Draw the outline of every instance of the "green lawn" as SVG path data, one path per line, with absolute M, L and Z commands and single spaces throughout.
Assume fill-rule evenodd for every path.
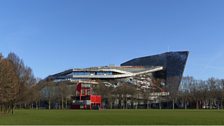
M 208 124 L 206 125 L 217 124 L 224 125 L 224 110 L 98 110 L 100 111 L 94 110 L 93 111 L 87 110 L 16 110 L 14 115 L 9 114 L 7 115 L 0 115 L 0 125 L 5 124 L 11 124 L 9 125 L 16 124 L 22 125 L 29 124 L 34 124 L 38 125 L 43 124 L 47 125 L 54 124 L 76 124 L 97 125 L 101 124 L 114 125 L 118 125 L 123 124 L 121 125 L 150 124 L 155 124 L 153 125 L 160 124 L 160 125 L 167 124 L 184 124 L 188 125 L 195 124 Z

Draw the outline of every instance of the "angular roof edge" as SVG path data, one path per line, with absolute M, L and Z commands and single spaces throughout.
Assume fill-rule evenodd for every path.
M 134 60 L 139 59 L 150 57 L 161 55 L 164 55 L 174 53 L 185 53 L 189 54 L 189 51 L 171 51 L 167 52 L 156 54 L 146 56 L 136 57 L 138 58 L 133 58 L 130 60 L 124 62 L 119 65 L 123 66 L 122 65 L 126 63 Z M 124 66 L 125 66 L 126 65 L 124 65 Z

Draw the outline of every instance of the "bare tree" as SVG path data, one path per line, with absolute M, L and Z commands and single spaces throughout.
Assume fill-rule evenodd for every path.
M 1 99 L 0 100 L 2 110 L 4 109 L 5 112 L 9 112 L 11 109 L 12 115 L 13 113 L 14 106 L 16 98 L 16 97 L 18 93 L 18 84 L 19 80 L 18 76 L 17 76 L 12 63 L 5 59 L 4 60 L 2 56 L 0 56 L 1 60 L 0 58 L 0 90 L 1 90 L 0 95 Z
M 220 81 L 221 95 L 221 104 L 220 102 L 221 105 L 222 110 L 224 107 L 223 108 L 224 95 L 224 79 L 221 79 Z
M 29 92 L 32 86 L 32 85 L 36 84 L 36 80 L 34 76 L 31 68 L 26 66 L 25 65 L 22 59 L 21 59 L 14 53 L 9 53 L 7 59 L 9 61 L 13 64 L 14 72 L 15 70 L 16 74 L 19 79 L 19 91 L 16 98 L 16 102 L 22 104 L 22 103 L 26 104 L 27 101 L 25 100 L 30 99 L 27 97 L 30 92 Z
M 45 82 L 47 83 L 43 89 L 42 88 L 42 92 L 44 96 L 44 97 L 48 102 L 48 109 L 50 110 L 52 107 L 52 103 L 56 98 L 56 93 L 55 95 L 56 91 L 55 93 L 55 87 L 53 82 Z
M 66 105 L 66 109 L 67 107 L 67 96 L 72 92 L 68 92 L 70 91 L 67 84 L 65 83 L 67 82 L 60 82 L 56 85 L 58 85 L 59 92 L 59 96 L 61 100 L 60 99 L 61 103 L 61 109 L 64 109 L 64 102 Z
M 216 100 L 217 92 L 217 86 L 216 79 L 214 78 L 209 78 L 207 81 L 207 83 L 209 87 L 209 97 L 210 95 L 209 100 L 210 109 L 214 107 L 215 105 L 216 107 L 216 102 L 217 98 Z
M 98 83 L 100 84 L 93 89 L 95 93 L 101 95 L 104 103 L 105 103 L 106 106 L 102 106 L 108 108 L 112 108 L 113 97 L 112 99 L 113 88 L 111 87 L 105 86 L 105 84 L 101 82 Z
M 187 109 L 190 102 L 190 98 L 191 98 L 189 90 L 180 90 L 178 93 L 178 98 L 177 98 L 180 103 L 181 103 L 181 107 L 184 107 L 182 108 Z
M 120 108 L 127 109 L 128 107 L 128 102 L 131 102 L 132 105 L 133 101 L 132 102 L 134 95 L 135 97 L 136 91 L 136 87 L 133 86 L 128 84 L 122 83 L 124 84 L 122 84 L 118 87 L 114 89 L 114 95 L 115 93 L 119 101 L 118 106 Z

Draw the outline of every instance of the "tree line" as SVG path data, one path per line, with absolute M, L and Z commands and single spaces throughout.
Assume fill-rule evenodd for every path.
M 216 108 L 219 109 L 223 109 L 224 101 L 224 79 L 210 78 L 206 80 L 197 80 L 192 77 L 188 76 L 187 77 L 183 77 L 181 86 L 178 94 L 177 95 L 175 100 L 177 104 L 178 104 L 183 108 L 188 109 L 186 108 L 191 108 L 202 109 L 200 108 L 208 109 L 212 109 Z
M 5 58 L 0 52 L 0 114 L 3 113 L 9 113 L 11 112 L 13 114 L 15 108 L 20 109 L 20 108 L 25 109 L 38 109 L 42 107 L 45 102 L 48 102 L 45 104 L 48 104 L 48 108 L 51 109 L 54 103 L 59 103 L 57 108 L 68 108 L 68 98 L 67 100 L 68 94 L 73 94 L 74 85 L 72 88 L 67 86 L 69 85 L 65 82 L 61 83 L 57 83 L 50 81 L 43 80 L 35 77 L 31 68 L 25 65 L 22 59 L 14 53 L 9 53 Z
M 198 80 L 191 76 L 187 76 L 183 77 L 178 91 L 167 96 L 156 96 L 156 100 L 151 98 L 153 98 L 153 90 L 147 89 L 140 89 L 137 87 L 132 85 L 124 84 L 117 88 L 111 88 L 104 85 L 100 85 L 96 90 L 98 94 L 102 95 L 103 99 L 106 101 L 105 108 L 118 108 L 122 109 L 135 108 L 145 108 L 143 109 L 153 108 L 176 109 L 174 108 L 183 109 L 224 109 L 224 79 L 218 79 L 213 77 L 206 80 Z M 113 104 L 117 103 L 117 105 Z

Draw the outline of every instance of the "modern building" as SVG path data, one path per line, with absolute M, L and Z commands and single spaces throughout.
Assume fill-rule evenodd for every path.
M 76 83 L 81 82 L 89 82 L 87 81 L 106 84 L 104 85 L 116 88 L 125 83 L 126 84 L 135 85 L 139 89 L 146 89 L 150 90 L 152 98 L 156 98 L 155 96 L 164 96 L 171 95 L 176 93 L 180 84 L 183 73 L 188 56 L 189 51 L 179 51 L 177 52 L 168 52 L 156 55 L 149 56 L 137 58 L 128 61 L 121 64 L 121 66 L 111 66 L 93 67 L 81 69 L 76 68 L 67 70 L 47 77 L 48 80 L 52 80 L 56 82 L 61 81 L 68 81 Z

